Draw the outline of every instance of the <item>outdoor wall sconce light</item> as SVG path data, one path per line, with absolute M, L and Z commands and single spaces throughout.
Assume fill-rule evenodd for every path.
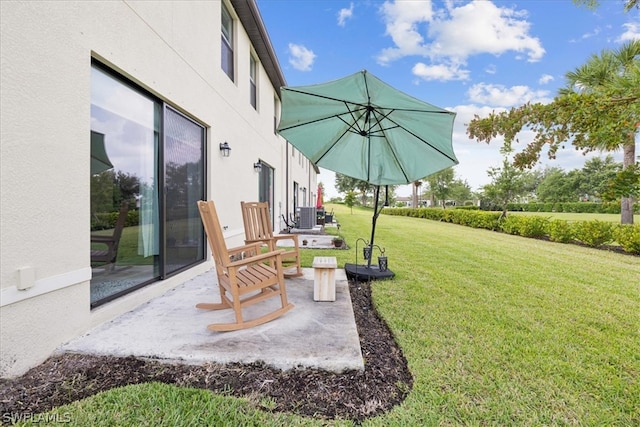
M 259 162 L 257 162 L 253 164 L 254 170 L 256 172 L 260 172 L 262 168 L 262 164 Z
M 225 141 L 224 143 L 220 143 L 219 146 L 221 152 L 223 157 L 229 157 L 230 155 L 230 151 L 231 149 L 228 143 Z

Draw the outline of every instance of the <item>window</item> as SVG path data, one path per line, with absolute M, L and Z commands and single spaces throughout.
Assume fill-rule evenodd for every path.
M 259 174 L 259 202 L 268 202 L 270 211 L 272 225 L 274 218 L 274 169 L 269 165 L 262 161 L 260 161 L 261 167 Z
M 233 20 L 224 2 L 221 2 L 222 10 L 222 16 L 221 55 L 221 60 L 222 68 L 231 80 L 234 81 L 234 67 L 233 38 Z
M 205 254 L 204 234 L 196 203 L 205 196 L 205 177 L 204 168 L 206 131 L 200 124 L 176 111 L 156 98 L 98 64 L 93 64 L 91 72 L 91 133 L 90 222 L 92 238 L 92 278 L 90 286 L 90 303 L 95 307 L 148 284 L 176 273 L 204 260 Z M 115 259 L 107 263 L 93 255 L 104 250 L 105 245 L 98 242 L 97 236 L 113 235 L 116 228 L 120 229 Z M 115 226 L 122 206 L 126 212 L 124 227 Z
M 256 72 L 257 64 L 255 59 L 253 55 L 250 55 L 250 68 L 249 72 L 250 76 L 250 102 L 254 109 L 257 109 L 257 99 L 256 76 Z

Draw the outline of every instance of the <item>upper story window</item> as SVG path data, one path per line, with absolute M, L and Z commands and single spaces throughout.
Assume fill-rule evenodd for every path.
M 232 81 L 234 81 L 234 66 L 233 37 L 233 20 L 230 13 L 224 3 L 225 2 L 221 2 L 222 9 L 221 53 L 221 62 L 222 68 Z
M 250 68 L 249 72 L 250 80 L 250 102 L 254 109 L 257 109 L 257 97 L 256 76 L 257 72 L 256 71 L 257 67 L 257 63 L 253 55 L 250 55 Z

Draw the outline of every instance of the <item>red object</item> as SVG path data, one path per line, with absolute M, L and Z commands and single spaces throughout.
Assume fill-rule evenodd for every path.
M 317 197 L 316 208 L 322 208 L 323 204 L 323 198 L 322 191 L 322 187 L 318 186 L 317 193 Z

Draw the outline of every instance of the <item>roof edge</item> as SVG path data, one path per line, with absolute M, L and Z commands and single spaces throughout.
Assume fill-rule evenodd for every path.
M 278 96 L 281 97 L 280 88 L 287 85 L 281 67 L 255 0 L 229 0 L 249 37 L 252 45 L 256 52 Z

